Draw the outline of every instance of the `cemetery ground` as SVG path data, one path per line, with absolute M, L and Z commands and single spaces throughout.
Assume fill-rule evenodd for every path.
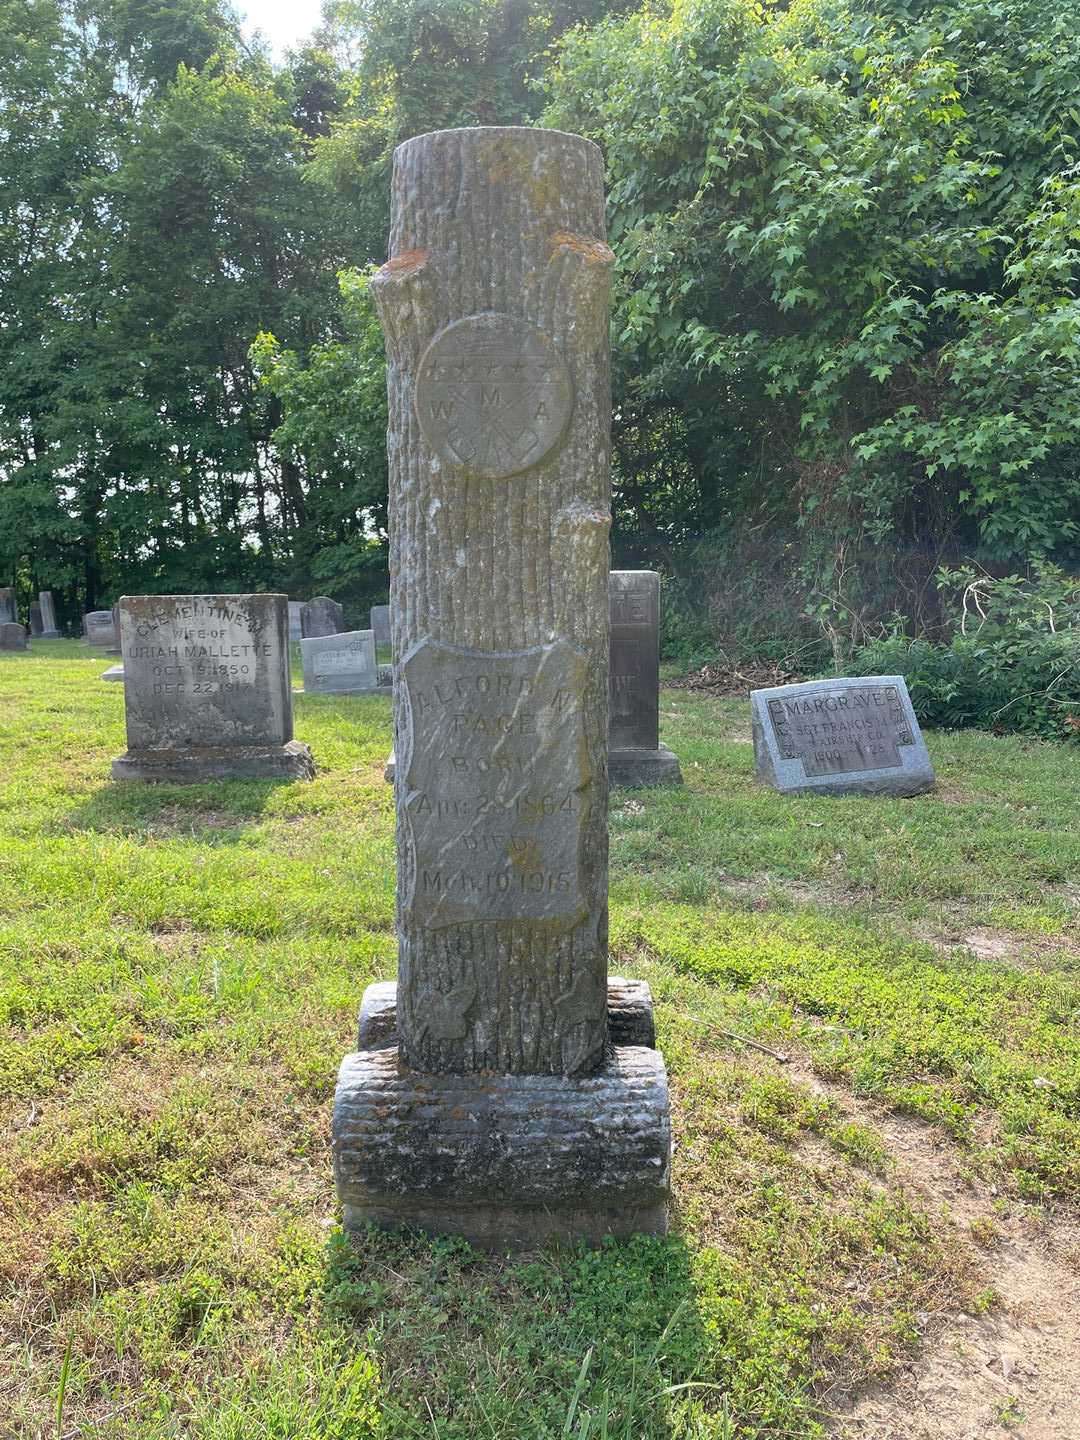
M 394 974 L 392 793 L 381 778 L 391 732 L 387 698 L 296 696 L 296 732 L 317 758 L 315 782 L 146 787 L 111 783 L 108 762 L 124 749 L 122 687 L 100 683 L 107 658 L 68 641 L 0 659 L 0 1436 L 313 1440 L 754 1437 L 956 1440 L 1002 1434 L 1061 1440 L 1080 1434 L 1077 1192 L 1080 1188 L 1080 765 L 1073 749 L 975 732 L 927 735 L 940 787 L 915 801 L 786 797 L 754 784 L 747 704 L 667 689 L 662 695 L 662 736 L 682 760 L 684 789 L 612 794 L 611 970 L 650 981 L 675 1107 L 674 1226 L 667 1239 L 513 1258 L 479 1254 L 460 1242 L 368 1235 L 352 1248 L 337 1231 L 328 1146 L 332 1089 L 366 982 Z

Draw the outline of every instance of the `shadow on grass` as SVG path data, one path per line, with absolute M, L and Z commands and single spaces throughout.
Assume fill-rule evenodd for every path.
M 56 823 L 57 831 L 87 831 L 106 834 L 141 835 L 156 839 L 197 837 L 203 845 L 226 845 L 240 842 L 252 825 L 261 818 L 274 792 L 281 786 L 296 783 L 286 779 L 265 781 L 227 781 L 186 785 L 108 781 Z
M 331 1237 L 326 1258 L 324 1315 L 329 1326 L 343 1329 L 376 1360 L 381 1376 L 382 1421 L 389 1435 L 421 1433 L 439 1440 L 471 1436 L 603 1436 L 610 1440 L 656 1440 L 683 1432 L 688 1407 L 720 1424 L 709 1434 L 723 1435 L 727 1398 L 716 1378 L 716 1348 L 699 1312 L 692 1251 L 679 1236 L 638 1238 L 589 1248 L 548 1249 L 509 1259 L 486 1254 L 453 1237 L 432 1238 L 413 1232 L 384 1233 L 373 1228 Z

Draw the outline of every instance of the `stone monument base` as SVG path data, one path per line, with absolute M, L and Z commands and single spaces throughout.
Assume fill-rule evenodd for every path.
M 358 1052 L 345 1056 L 338 1079 L 332 1128 L 335 1175 L 347 1230 L 369 1223 L 388 1229 L 411 1226 L 435 1234 L 458 1234 L 480 1247 L 522 1249 L 555 1242 L 666 1232 L 671 1138 L 667 1079 L 663 1060 L 655 1049 L 651 997 L 643 981 L 609 980 L 609 1049 L 601 1070 L 584 1077 L 491 1074 L 437 1075 L 413 1071 L 398 1062 L 394 983 L 369 985 L 361 1008 Z
M 123 683 L 124 678 L 124 669 L 122 664 L 109 667 L 100 677 L 103 681 Z
M 609 752 L 609 784 L 623 788 L 638 788 L 681 785 L 683 780 L 678 759 L 668 747 L 661 745 L 656 749 L 628 749 L 612 748 Z
M 233 779 L 276 780 L 310 780 L 314 778 L 315 768 L 309 747 L 302 742 L 291 741 L 281 745 L 190 747 L 180 750 L 129 750 L 112 762 L 112 779 L 117 780 L 149 782 L 188 783 Z

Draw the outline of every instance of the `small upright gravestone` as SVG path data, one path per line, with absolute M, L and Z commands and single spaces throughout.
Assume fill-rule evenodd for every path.
M 10 622 L 2 622 L 0 626 L 0 650 L 19 651 L 26 650 L 28 646 L 27 633 L 25 627 L 18 623 Z
M 612 571 L 609 577 L 610 663 L 609 779 L 614 786 L 635 787 L 682 784 L 682 776 L 676 755 L 659 740 L 659 625 L 660 577 L 655 571 Z
M 602 160 L 598 148 L 577 136 L 537 129 L 477 127 L 420 136 L 395 151 L 391 258 L 373 281 L 388 350 L 391 569 L 394 628 L 399 977 L 393 998 L 369 990 L 361 1013 L 360 1046 L 340 1067 L 333 1124 L 335 1173 L 346 1226 L 410 1224 L 502 1247 L 666 1229 L 670 1130 L 665 1065 L 639 1030 L 632 1044 L 608 1017 L 613 1004 L 607 973 L 608 530 L 610 525 L 608 307 L 612 254 L 603 240 Z
M 15 591 L 13 587 L 0 587 L 0 624 L 11 624 L 16 623 L 17 619 Z
M 56 623 L 55 611 L 52 593 L 48 591 L 39 592 L 39 603 L 41 611 L 42 631 L 41 638 L 46 639 L 60 638 Z
M 87 613 L 84 617 L 85 642 L 89 647 L 109 650 L 115 648 L 117 638 L 112 610 L 101 610 Z
M 934 788 L 934 773 L 902 676 L 882 676 L 865 678 L 838 678 L 757 690 L 750 694 L 756 773 L 763 782 L 790 793 L 850 794 L 912 796 Z
M 329 597 L 319 596 L 301 604 L 301 631 L 302 639 L 335 635 L 341 632 L 343 624 L 343 606 Z
M 302 639 L 300 643 L 303 671 L 304 691 L 310 693 L 347 694 L 371 692 L 377 688 L 378 678 L 373 637 L 370 631 L 356 631 Z
M 290 643 L 298 643 L 303 636 L 302 617 L 303 602 L 288 600 L 288 639 Z
M 30 605 L 30 631 L 32 636 L 36 638 L 40 637 L 43 630 L 41 606 L 39 601 L 32 601 Z
M 377 658 L 380 663 L 390 663 L 392 653 L 391 610 L 389 605 L 378 605 L 370 608 L 369 625 L 374 636 Z
M 123 671 L 128 751 L 111 766 L 114 779 L 185 782 L 225 779 L 311 779 L 314 771 L 309 747 L 294 740 L 287 632 L 286 597 L 278 595 L 202 595 L 190 596 L 123 597 L 119 603 L 123 643 Z

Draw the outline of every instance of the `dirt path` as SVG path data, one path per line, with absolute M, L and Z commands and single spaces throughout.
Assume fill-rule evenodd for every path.
M 986 1184 L 969 1181 L 958 1169 L 958 1152 L 929 1127 L 852 1097 L 837 1087 L 824 1085 L 807 1070 L 798 1077 L 879 1131 L 896 1162 L 896 1178 L 928 1214 L 946 1214 L 959 1233 L 983 1237 L 983 1280 L 1000 1298 L 986 1315 L 947 1314 L 931 1327 L 921 1354 L 892 1382 L 871 1389 L 834 1409 L 833 1440 L 989 1440 L 1010 1435 L 1016 1440 L 1080 1440 L 1080 1229 L 1066 1216 L 1035 1222 L 1017 1204 L 995 1209 L 996 1196 Z

